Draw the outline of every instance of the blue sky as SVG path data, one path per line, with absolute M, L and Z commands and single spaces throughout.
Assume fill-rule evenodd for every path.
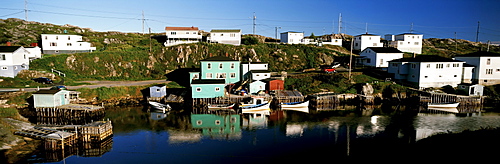
M 410 32 L 413 22 L 413 32 L 423 34 L 425 38 L 454 38 L 457 32 L 457 38 L 475 41 L 477 27 L 480 20 L 479 41 L 500 41 L 500 9 L 499 11 L 500 1 L 496 0 L 355 0 L 225 0 L 142 0 L 87 0 L 83 1 L 69 0 L 27 0 L 28 20 L 59 25 L 69 24 L 100 31 L 142 32 L 142 14 L 144 10 L 145 22 L 145 32 L 149 28 L 156 33 L 164 32 L 165 26 L 194 26 L 206 31 L 213 29 L 241 29 L 244 34 L 253 34 L 253 12 L 256 16 L 256 34 L 272 37 L 275 37 L 276 27 L 281 27 L 277 32 L 294 31 L 303 31 L 307 37 L 312 33 L 318 35 L 338 33 L 338 24 L 339 14 L 342 14 L 342 27 L 341 32 L 351 35 L 358 35 L 366 32 L 379 35 L 405 33 Z M 25 0 L 9 0 L 2 3 L 0 7 L 0 19 L 13 18 L 25 19 L 24 8 Z

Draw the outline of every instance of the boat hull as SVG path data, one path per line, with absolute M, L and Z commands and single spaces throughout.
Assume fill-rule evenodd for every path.
M 428 108 L 454 108 L 458 107 L 459 103 L 428 103 Z

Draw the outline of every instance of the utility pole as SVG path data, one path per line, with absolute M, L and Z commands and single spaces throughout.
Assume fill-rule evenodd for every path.
M 149 28 L 149 51 L 151 54 L 152 50 L 152 45 L 151 40 L 152 42 L 151 35 L 151 28 Z
M 480 26 L 480 21 L 478 21 L 478 23 L 476 35 L 476 42 L 478 42 L 478 38 Z
M 338 34 L 342 33 L 341 32 L 342 26 L 342 15 L 340 12 L 339 16 L 338 29 Z
M 368 34 L 368 23 L 366 23 L 365 26 L 365 33 Z
M 25 0 L 24 3 L 24 7 L 25 17 L 25 21 L 28 21 L 28 11 L 27 4 L 27 0 Z
M 145 20 L 144 16 L 144 12 L 142 9 L 142 34 L 144 34 L 144 28 Z
M 350 50 L 350 54 L 349 67 L 349 72 L 348 77 L 350 83 L 351 81 L 351 77 L 352 63 L 352 52 L 353 46 L 354 36 L 351 40 Z
M 413 23 L 411 23 L 410 32 L 411 33 L 413 33 Z
M 256 20 L 255 11 L 253 14 L 253 35 L 255 35 L 256 31 Z
M 278 41 L 278 29 L 281 29 L 281 27 L 275 27 L 275 39 L 276 45 Z M 277 44 L 276 46 L 277 48 Z

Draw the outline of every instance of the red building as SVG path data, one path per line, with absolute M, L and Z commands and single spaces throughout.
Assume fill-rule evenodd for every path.
M 275 79 L 266 79 L 261 81 L 267 82 L 266 83 L 266 89 L 267 91 L 280 90 L 285 90 L 284 86 L 284 82 L 283 80 Z

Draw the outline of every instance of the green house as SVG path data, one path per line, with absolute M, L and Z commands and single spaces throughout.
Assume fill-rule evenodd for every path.
M 69 91 L 65 90 L 41 90 L 32 94 L 33 98 L 33 105 L 35 108 L 44 107 L 55 107 L 67 104 L 69 104 Z
M 241 137 L 240 115 L 223 115 L 203 114 L 191 114 L 191 124 L 194 129 L 201 129 L 204 136 L 220 137 L 227 138 L 225 137 L 232 138 L 236 138 Z
M 232 59 L 228 57 L 220 56 L 214 56 L 216 57 L 211 57 L 200 61 L 201 63 L 201 70 L 200 75 L 201 79 L 221 79 L 226 80 L 225 82 L 226 84 L 235 83 L 240 81 L 240 61 Z
M 191 88 L 192 98 L 209 98 L 224 97 L 225 95 L 224 86 L 225 88 L 225 80 L 223 79 L 200 79 L 196 80 L 192 80 L 191 84 Z

